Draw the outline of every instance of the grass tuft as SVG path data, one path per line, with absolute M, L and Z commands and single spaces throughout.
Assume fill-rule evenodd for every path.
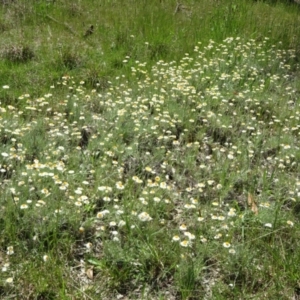
M 35 57 L 34 51 L 27 45 L 11 45 L 13 46 L 8 46 L 7 48 L 3 50 L 1 56 L 8 61 L 14 63 L 25 63 L 31 60 Z

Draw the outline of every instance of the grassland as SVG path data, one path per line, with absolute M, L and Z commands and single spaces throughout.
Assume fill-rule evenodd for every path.
M 284 299 L 295 300 L 300 298 L 299 248 L 300 244 L 300 167 L 299 43 L 300 9 L 296 4 L 285 1 L 187 1 L 182 5 L 170 0 L 154 1 L 60 1 L 3 1 L 0 10 L 0 231 L 0 299 Z M 94 30 L 86 33 L 92 24 Z

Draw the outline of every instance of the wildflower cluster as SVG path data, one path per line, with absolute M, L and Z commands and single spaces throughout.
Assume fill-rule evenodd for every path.
M 82 251 L 99 255 L 103 247 L 112 243 L 125 248 L 135 239 L 149 243 L 150 237 L 159 236 L 167 248 L 190 253 L 196 258 L 203 246 L 234 255 L 241 242 L 247 242 L 239 229 L 248 230 L 244 223 L 254 224 L 257 236 L 274 229 L 293 230 L 296 220 L 288 216 L 280 199 L 285 199 L 290 204 L 299 200 L 298 156 L 299 152 L 300 110 L 288 59 L 293 58 L 294 52 L 281 50 L 269 45 L 267 38 L 260 43 L 253 40 L 245 42 L 238 38 L 227 38 L 221 45 L 210 41 L 208 46 L 196 45 L 193 55 L 187 53 L 179 63 L 158 61 L 149 71 L 145 63 L 134 61 L 129 57 L 123 62 L 130 64 L 135 83 L 130 85 L 119 79 L 105 91 L 86 91 L 83 81 L 77 84 L 73 78 L 66 76 L 52 88 L 60 87 L 66 92 L 63 98 L 48 94 L 35 100 L 29 95 L 20 96 L 18 106 L 0 104 L 0 154 L 0 175 L 2 179 L 1 217 L 6 218 L 13 210 L 21 219 L 31 223 L 29 236 L 43 239 L 51 226 L 57 228 L 57 222 L 61 222 L 60 231 L 64 228 L 62 220 L 76 223 L 78 234 L 85 235 L 85 227 L 90 227 L 94 237 L 82 241 Z M 9 256 L 16 252 L 12 245 L 6 245 L 8 259 L 3 262 L 2 271 L 9 269 Z M 46 263 L 49 257 L 45 254 L 40 258 Z

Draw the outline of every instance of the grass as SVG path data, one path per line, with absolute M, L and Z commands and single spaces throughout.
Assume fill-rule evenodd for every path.
M 16 1 L 2 5 L 0 12 L 1 51 L 0 96 L 0 166 L 1 188 L 0 224 L 0 294 L 2 299 L 294 299 L 300 298 L 299 257 L 300 184 L 299 173 L 299 69 L 298 60 L 299 28 L 298 5 L 283 1 L 188 1 L 179 7 L 174 1 L 103 1 L 100 6 L 97 1 Z M 83 36 L 92 23 L 94 27 L 93 35 Z

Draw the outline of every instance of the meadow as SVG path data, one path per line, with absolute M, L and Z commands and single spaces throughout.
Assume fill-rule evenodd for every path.
M 300 299 L 300 176 L 300 106 L 299 49 L 300 6 L 289 1 L 248 1 L 244 0 L 190 1 L 181 4 L 172 0 L 150 1 L 94 0 L 52 1 L 3 1 L 0 7 L 0 285 L 0 299 L 177 299 Z

